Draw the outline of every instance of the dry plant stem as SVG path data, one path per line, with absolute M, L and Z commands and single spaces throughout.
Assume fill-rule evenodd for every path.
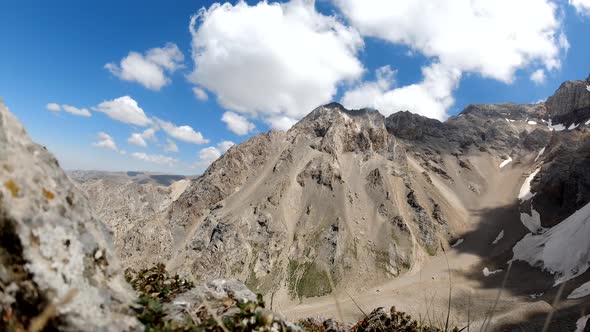
M 501 286 L 496 297 L 493 305 L 488 312 L 487 312 L 483 322 L 481 331 L 486 332 L 489 327 L 492 318 L 495 310 L 500 298 L 502 292 L 506 285 L 509 276 L 511 271 L 512 263 L 511 261 L 508 265 L 508 267 Z
M 468 308 L 467 317 L 467 332 L 470 332 L 470 325 L 471 303 L 471 299 L 472 291 L 469 292 L 468 301 Z
M 347 291 L 345 291 L 346 293 L 349 297 L 358 310 L 363 314 L 366 319 L 368 319 L 368 315 L 366 313 L 354 299 Z
M 331 292 L 333 295 L 336 307 L 338 312 L 339 318 L 341 322 L 344 322 L 344 318 L 339 301 L 338 300 L 337 295 L 335 292 L 335 286 L 332 279 L 328 269 L 326 268 L 325 267 L 324 271 L 326 274 L 331 290 Z
M 54 317 L 57 312 L 59 306 L 65 305 L 72 301 L 74 297 L 78 294 L 78 289 L 71 289 L 67 293 L 62 300 L 57 303 L 50 304 L 43 310 L 41 314 L 36 317 L 32 320 L 28 330 L 30 332 L 39 332 L 44 329 L 51 318 Z
M 563 282 L 558 289 L 557 293 L 552 304 L 552 308 L 548 315 L 546 320 L 545 321 L 542 332 L 546 332 L 547 331 L 556 307 L 558 304 L 564 288 L 566 283 L 567 282 Z
M 225 326 L 221 320 L 215 313 L 208 304 L 206 300 L 204 300 L 203 303 L 203 305 L 207 311 L 213 318 L 216 322 L 221 328 L 224 332 L 230 332 Z
M 451 272 L 449 263 L 447 255 L 443 245 L 441 241 L 441 248 L 445 257 L 446 262 L 448 270 L 449 282 L 449 287 L 448 306 L 446 319 L 445 328 L 445 332 L 447 332 L 449 327 L 449 320 L 451 308 L 452 292 L 452 285 Z

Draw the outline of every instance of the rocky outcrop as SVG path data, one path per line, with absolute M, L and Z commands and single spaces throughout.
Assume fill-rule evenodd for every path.
M 17 120 L 0 102 L 0 314 L 0 330 L 20 330 L 29 328 L 34 325 L 41 329 L 71 331 L 121 331 L 142 329 L 130 309 L 136 295 L 123 279 L 117 256 L 113 253 L 111 234 L 104 224 L 93 216 L 86 197 L 69 179 L 59 166 L 57 160 L 43 147 L 33 143 Z
M 555 133 L 539 159 L 543 162 L 540 170 L 532 183 L 532 192 L 536 193 L 534 199 L 534 207 L 539 213 L 541 217 L 541 222 L 544 227 L 550 227 L 565 219 L 590 201 L 590 130 L 585 127 L 578 130 L 564 131 Z
M 564 82 L 553 95 L 549 97 L 545 103 L 548 111 L 548 115 L 552 118 L 563 116 L 576 111 L 590 108 L 590 91 L 587 86 L 590 86 L 590 76 L 584 81 L 580 80 Z M 563 123 L 561 122 L 553 121 L 556 123 Z

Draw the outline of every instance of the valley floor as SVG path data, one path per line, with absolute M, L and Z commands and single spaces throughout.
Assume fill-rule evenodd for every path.
M 531 267 L 526 263 L 516 261 L 509 267 L 508 261 L 512 258 L 512 247 L 528 232 L 520 221 L 517 195 L 527 171 L 525 166 L 506 169 L 487 193 L 482 196 L 477 208 L 466 208 L 472 223 L 452 248 L 428 259 L 418 268 L 378 286 L 365 289 L 350 289 L 337 291 L 335 295 L 304 299 L 299 302 L 288 302 L 278 303 L 272 308 L 294 320 L 310 317 L 321 317 L 347 321 L 355 321 L 375 308 L 395 306 L 399 310 L 409 313 L 419 321 L 444 327 L 449 303 L 449 284 L 452 288 L 450 321 L 452 326 L 464 327 L 469 323 L 474 330 L 479 330 L 487 317 L 491 317 L 491 325 L 495 331 L 502 326 L 511 326 L 517 330 L 541 330 L 547 315 L 551 310 L 557 290 L 552 288 L 553 278 L 548 274 Z M 579 311 L 580 306 L 572 307 L 581 302 L 561 301 L 554 306 L 558 311 L 560 327 L 552 327 L 548 330 L 574 331 L 577 319 L 586 314 Z M 566 285 L 560 298 L 565 298 L 573 288 Z

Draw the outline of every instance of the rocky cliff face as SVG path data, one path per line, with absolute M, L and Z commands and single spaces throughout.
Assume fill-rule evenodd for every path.
M 60 168 L 56 159 L 44 148 L 31 142 L 23 128 L 0 101 L 0 310 L 2 318 L 0 324 L 8 330 L 23 330 L 35 324 L 41 328 L 69 331 L 94 330 L 115 331 L 140 329 L 140 325 L 129 308 L 136 296 L 123 279 L 118 260 L 113 251 L 111 235 L 105 226 L 90 213 L 90 207 L 84 193 L 77 188 Z

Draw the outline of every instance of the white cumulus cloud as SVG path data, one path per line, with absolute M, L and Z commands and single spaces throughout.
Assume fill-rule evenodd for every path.
M 190 28 L 192 39 L 192 56 L 195 67 L 190 79 L 200 86 L 215 94 L 220 104 L 231 111 L 266 118 L 283 116 L 292 119 L 299 119 L 319 105 L 332 100 L 340 83 L 360 78 L 364 69 L 356 54 L 363 46 L 363 40 L 355 29 L 342 24 L 336 17 L 323 15 L 317 12 L 313 1 L 294 0 L 284 3 L 270 3 L 262 1 L 252 7 L 242 0 L 233 5 L 229 3 L 212 5 L 202 9 L 191 19 Z M 272 124 L 284 124 L 284 121 L 266 121 Z
M 199 160 L 203 162 L 207 162 L 209 164 L 211 163 L 217 159 L 221 156 L 221 151 L 215 147 L 208 147 L 200 150 L 198 154 Z
M 147 144 L 143 138 L 141 134 L 137 133 L 133 133 L 129 139 L 128 138 L 128 143 L 131 144 L 143 147 L 147 147 Z
M 179 150 L 179 149 L 175 142 L 172 140 L 168 138 L 167 141 L 167 143 L 164 149 L 167 152 L 178 152 Z
M 154 48 L 149 50 L 144 54 L 136 52 L 131 52 L 117 64 L 108 62 L 105 66 L 112 74 L 124 80 L 138 82 L 148 89 L 159 90 L 170 82 L 166 72 L 171 73 L 177 70 L 183 64 L 184 56 L 175 43 L 168 43 L 162 48 Z
M 61 111 L 61 106 L 59 104 L 55 103 L 49 103 L 46 105 L 46 109 L 50 111 L 57 112 Z
M 394 108 L 407 107 L 410 111 L 441 119 L 446 117 L 446 112 L 453 103 L 452 92 L 457 87 L 462 73 L 475 73 L 485 77 L 508 83 L 513 81 L 516 71 L 532 64 L 542 64 L 547 71 L 560 68 L 560 58 L 569 46 L 558 17 L 556 4 L 549 0 L 524 0 L 520 1 L 504 0 L 442 0 L 438 1 L 420 0 L 334 0 L 336 5 L 355 27 L 365 36 L 375 37 L 396 44 L 406 45 L 414 52 L 419 52 L 434 61 L 423 69 L 423 81 L 406 87 L 393 87 L 384 89 L 375 82 L 363 83 L 348 96 L 345 101 L 376 101 L 364 106 L 375 106 L 381 104 Z M 424 101 L 412 101 L 413 98 L 423 98 Z M 363 97 L 363 90 L 369 95 Z M 433 107 L 429 113 L 426 107 Z
M 60 105 L 56 103 L 49 103 L 46 105 L 46 109 L 53 112 L 58 112 L 62 111 L 62 110 L 71 114 L 79 116 L 90 117 L 91 113 L 86 108 L 82 108 L 82 109 L 72 106 L 68 105 Z
M 86 108 L 80 109 L 73 106 L 67 105 L 62 105 L 63 110 L 66 112 L 71 113 L 71 114 L 80 116 L 89 117 L 91 116 L 91 113 Z
M 140 152 L 134 152 L 136 153 L 132 153 L 132 156 L 137 159 L 146 161 L 158 164 L 166 165 L 170 165 L 171 166 L 177 163 L 179 161 L 176 159 L 168 156 L 162 155 L 148 154 Z
M 111 150 L 117 152 L 119 151 L 116 144 L 114 139 L 111 136 L 104 132 L 100 132 L 98 135 L 98 141 L 93 144 L 94 146 L 102 148 Z
M 576 11 L 580 14 L 585 15 L 589 15 L 590 17 L 590 0 L 569 0 L 569 4 L 575 7 Z
M 192 90 L 196 98 L 201 101 L 205 101 L 208 100 L 208 96 L 206 92 L 201 88 L 197 87 L 193 87 L 193 89 Z
M 218 147 L 221 152 L 224 153 L 228 150 L 233 146 L 235 145 L 235 143 L 231 141 L 223 141 L 217 144 Z
M 134 99 L 129 96 L 124 96 L 109 101 L 105 101 L 94 107 L 93 110 L 104 113 L 113 119 L 122 122 L 140 126 L 146 126 L 151 124 L 152 122 L 146 115 L 143 110 Z
M 132 134 L 128 140 L 128 143 L 131 144 L 143 147 L 147 147 L 147 143 L 146 140 L 149 140 L 156 141 L 156 139 L 155 135 L 156 129 L 154 128 L 149 128 L 140 133 L 132 133 Z
M 539 85 L 544 83 L 546 78 L 545 73 L 546 72 L 542 69 L 537 69 L 539 70 L 535 70 L 530 76 L 530 80 L 534 82 L 535 84 Z
M 399 111 L 409 111 L 432 118 L 443 120 L 447 117 L 447 110 L 454 102 L 452 92 L 458 84 L 461 74 L 459 70 L 450 70 L 437 63 L 422 69 L 424 80 L 419 83 L 401 87 L 395 87 L 394 73 L 389 66 L 379 68 L 376 74 L 377 80 L 370 82 L 364 82 L 354 89 L 347 91 L 342 98 L 342 102 L 346 107 L 355 109 L 366 107 L 371 107 L 376 109 L 386 116 Z
M 221 120 L 226 123 L 228 129 L 236 134 L 241 136 L 246 135 L 255 129 L 255 125 L 249 121 L 243 116 L 233 112 L 227 110 L 222 116 Z
M 154 118 L 156 122 L 169 136 L 178 140 L 190 143 L 197 144 L 205 144 L 209 142 L 209 140 L 204 138 L 202 134 L 196 131 L 191 127 L 187 125 L 177 126 L 170 122 L 165 121 L 157 118 Z

